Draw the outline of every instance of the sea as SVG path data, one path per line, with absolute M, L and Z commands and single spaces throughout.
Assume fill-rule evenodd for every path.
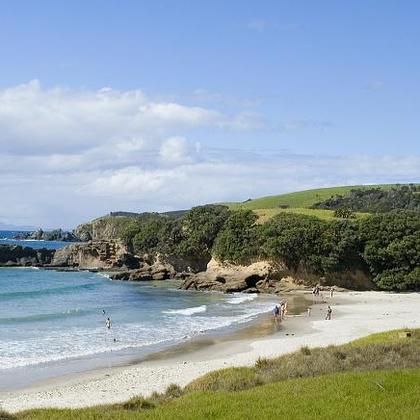
M 0 268 L 0 390 L 26 386 L 38 380 L 91 369 L 125 364 L 192 340 L 214 334 L 226 334 L 241 328 L 272 309 L 276 299 L 252 295 L 186 291 L 178 289 L 178 283 L 171 281 L 149 282 L 127 282 L 110 280 L 106 273 L 81 272 L 67 272 L 28 268 Z M 13 232 L 0 232 L 1 242 L 20 244 L 37 248 L 59 248 L 67 243 L 40 241 L 12 241 Z M 105 327 L 108 316 L 111 320 L 111 329 Z

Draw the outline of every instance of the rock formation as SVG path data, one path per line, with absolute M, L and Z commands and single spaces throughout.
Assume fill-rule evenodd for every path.
M 27 247 L 23 247 L 18 245 L 0 245 L 0 266 L 42 266 L 50 264 L 54 256 L 55 250 L 41 249 L 35 249 Z
M 63 229 L 58 229 L 50 231 L 44 231 L 40 228 L 39 230 L 31 232 L 17 234 L 14 238 L 16 240 L 38 240 L 53 241 L 76 242 L 80 241 L 80 238 L 71 232 L 61 230 Z
M 109 241 L 91 241 L 87 243 L 76 244 L 70 245 L 56 251 L 53 259 L 51 265 L 59 267 L 68 267 L 82 269 L 96 269 L 100 270 L 123 269 L 135 269 L 140 268 L 139 259 L 128 252 L 120 241 L 111 240 Z

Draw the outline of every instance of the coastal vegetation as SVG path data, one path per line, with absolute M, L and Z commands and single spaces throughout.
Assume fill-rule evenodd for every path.
M 163 394 L 154 393 L 150 398 L 136 397 L 124 403 L 83 409 L 46 409 L 30 410 L 13 415 L 2 412 L 0 419 L 32 419 L 36 420 L 55 419 L 108 419 L 238 418 L 272 418 L 279 416 L 290 418 L 336 418 L 351 413 L 352 418 L 396 418 L 415 419 L 420 409 L 418 397 L 420 390 L 420 357 L 418 351 L 420 343 L 420 330 L 398 330 L 373 335 L 344 345 L 313 349 L 305 347 L 298 351 L 275 359 L 259 359 L 252 368 L 230 368 L 212 372 L 192 382 L 184 388 L 172 384 Z
M 417 211 L 402 210 L 376 214 L 357 219 L 347 218 L 334 218 L 330 220 L 323 220 L 317 217 L 291 213 L 278 214 L 262 224 L 258 222 L 258 216 L 254 211 L 245 209 L 231 210 L 219 205 L 195 207 L 183 217 L 172 217 L 155 214 L 129 219 L 121 235 L 127 245 L 137 254 L 152 254 L 181 259 L 194 271 L 203 271 L 211 258 L 236 264 L 245 264 L 264 259 L 283 265 L 292 273 L 301 273 L 321 277 L 334 276 L 338 273 L 359 270 L 371 278 L 377 288 L 385 290 L 414 290 L 420 288 L 420 217 Z
M 318 202 L 313 205 L 313 208 L 334 210 L 343 209 L 349 209 L 354 211 L 375 213 L 380 212 L 382 213 L 400 209 L 420 211 L 420 185 L 414 184 L 397 186 L 389 188 L 375 188 L 352 189 L 344 194 L 338 194 L 323 201 Z

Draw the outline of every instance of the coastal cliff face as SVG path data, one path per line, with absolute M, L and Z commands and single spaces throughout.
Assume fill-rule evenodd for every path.
M 106 216 L 94 220 L 88 223 L 82 224 L 77 227 L 73 233 L 83 241 L 110 241 L 116 238 L 120 238 L 122 231 L 126 225 L 128 217 L 120 216 Z
M 164 280 L 176 277 L 177 273 L 173 266 L 159 257 L 155 258 L 141 257 L 131 254 L 121 242 L 116 240 L 110 241 L 99 240 L 81 244 L 76 244 L 65 247 L 56 251 L 50 266 L 86 270 L 92 270 L 111 271 L 110 278 L 116 280 L 139 281 L 160 280 Z
M 121 241 L 93 241 L 86 243 L 69 245 L 61 249 L 57 250 L 52 260 L 51 265 L 59 267 L 68 267 L 82 269 L 113 269 L 117 268 L 134 269 L 139 268 L 139 263 L 138 258 L 127 252 Z
M 263 261 L 255 262 L 249 265 L 234 265 L 227 263 L 222 263 L 213 259 L 208 263 L 206 271 L 191 275 L 186 279 L 181 287 L 185 289 L 204 290 L 215 290 L 225 292 L 240 292 L 257 293 L 261 292 L 268 293 L 276 293 L 280 292 L 282 287 L 277 279 L 282 276 L 282 267 L 275 267 L 270 261 Z
M 359 290 L 370 290 L 375 289 L 375 285 L 367 274 L 359 270 L 349 271 L 342 273 L 333 273 L 327 277 L 319 277 L 312 273 L 308 273 L 303 271 L 290 272 L 285 265 L 279 264 L 274 264 L 269 261 L 261 261 L 246 265 L 234 265 L 226 263 L 222 263 L 212 259 L 209 263 L 206 271 L 195 274 L 188 275 L 180 287 L 187 290 L 212 290 L 230 293 L 235 292 L 260 293 L 272 293 L 276 294 L 288 291 L 310 287 L 316 284 L 323 286 L 335 286 Z
M 36 250 L 32 248 L 15 245 L 0 245 L 0 266 L 43 266 L 51 264 L 55 251 L 46 249 L 38 249 Z

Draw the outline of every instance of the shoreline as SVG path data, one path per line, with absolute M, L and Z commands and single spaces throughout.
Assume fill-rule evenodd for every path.
M 140 362 L 129 366 L 102 369 L 75 375 L 71 377 L 59 377 L 26 389 L 0 393 L 0 405 L 3 409 L 14 412 L 30 408 L 52 407 L 73 408 L 121 402 L 138 395 L 149 396 L 153 391 L 162 392 L 172 383 L 183 386 L 205 373 L 222 368 L 237 366 L 252 366 L 259 357 L 275 357 L 297 350 L 302 346 L 317 347 L 344 343 L 372 333 L 401 328 L 420 328 L 420 318 L 418 310 L 420 303 L 420 293 L 395 294 L 384 292 L 338 292 L 331 301 L 327 297 L 326 302 L 312 305 L 312 316 L 291 316 L 284 323 L 280 333 L 259 338 L 244 338 L 207 345 L 187 353 L 183 352 Z M 326 306 L 331 303 L 333 308 L 333 319 L 329 322 L 324 320 Z M 302 295 L 311 296 L 307 291 Z
M 277 325 L 274 329 L 271 320 L 271 310 L 259 314 L 241 323 L 234 323 L 226 327 L 204 330 L 200 334 L 161 346 L 161 343 L 152 346 L 147 350 L 142 346 L 78 357 L 47 362 L 8 369 L 4 371 L 2 375 L 3 381 L 0 385 L 0 396 L 7 393 L 38 388 L 52 381 L 62 381 L 68 378 L 72 378 L 106 370 L 111 370 L 128 367 L 150 361 L 168 359 L 183 354 L 189 354 L 195 351 L 211 346 L 217 346 L 227 342 L 235 342 L 243 340 L 257 340 L 277 333 L 283 325 Z M 291 314 L 298 314 L 306 311 L 310 303 L 301 293 L 287 294 Z M 258 295 L 258 298 L 273 302 L 273 295 Z M 220 292 L 208 292 L 212 293 L 222 293 Z

